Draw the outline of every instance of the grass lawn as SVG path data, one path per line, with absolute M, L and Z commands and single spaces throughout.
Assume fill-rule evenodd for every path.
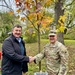
M 75 75 L 75 40 L 65 40 L 65 45 L 67 46 L 69 54 L 69 66 L 68 64 L 69 68 L 68 73 L 67 75 Z M 33 43 L 31 44 L 26 44 L 27 54 L 28 55 L 34 56 L 35 55 L 38 53 L 38 44 L 37 43 Z M 27 65 L 29 65 L 29 70 L 27 74 L 23 74 L 26 75 L 33 75 L 34 72 L 38 72 L 39 70 L 38 64 L 34 64 L 33 62 Z M 45 60 L 44 58 L 41 62 L 41 65 L 42 71 L 46 71 L 45 68 L 46 67 L 45 64 Z M 45 44 L 49 42 L 49 40 L 47 40 L 43 39 L 42 41 L 41 39 L 41 50 L 42 50 Z
M 65 40 L 65 45 L 67 46 L 69 54 L 69 64 L 68 67 L 69 65 L 69 70 L 67 75 L 75 75 L 75 40 Z M 38 44 L 37 43 L 33 43 L 29 44 L 31 43 L 28 44 L 27 42 L 26 47 L 27 51 L 26 49 L 27 53 L 28 56 L 33 56 L 37 54 L 38 52 Z M 34 64 L 33 62 L 28 64 L 29 68 L 29 71 L 25 74 L 22 75 L 34 75 L 34 72 L 38 72 L 39 70 L 38 64 Z M 44 58 L 41 62 L 41 66 L 42 70 L 41 71 L 45 72 L 46 71 L 45 68 L 46 67 L 45 64 L 45 60 Z M 41 50 L 42 50 L 45 44 L 48 43 L 48 40 L 43 40 L 45 39 L 41 40 Z M 1 47 L 1 46 L 0 45 L 0 47 Z

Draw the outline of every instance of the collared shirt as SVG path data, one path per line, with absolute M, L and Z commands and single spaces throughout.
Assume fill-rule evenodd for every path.
M 22 43 L 21 38 L 15 38 L 18 40 L 21 50 L 21 54 L 24 55 L 24 47 Z

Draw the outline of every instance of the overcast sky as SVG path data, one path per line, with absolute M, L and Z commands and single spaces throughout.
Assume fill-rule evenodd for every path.
M 15 0 L 6 0 L 6 2 L 9 6 L 11 8 L 15 11 L 16 7 L 15 2 Z M 4 12 L 2 11 L 6 11 L 10 10 L 5 7 L 0 6 L 0 11 Z M 0 1 L 0 5 L 2 5 L 2 4 L 6 6 L 4 2 L 2 1 Z

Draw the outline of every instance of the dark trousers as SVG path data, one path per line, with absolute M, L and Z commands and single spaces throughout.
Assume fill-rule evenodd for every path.
M 6 74 L 1 74 L 4 75 Z

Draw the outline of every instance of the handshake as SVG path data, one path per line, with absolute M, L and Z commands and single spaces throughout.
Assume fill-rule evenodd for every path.
M 35 64 L 35 58 L 31 56 L 29 56 L 29 63 L 33 62 L 33 60 Z

